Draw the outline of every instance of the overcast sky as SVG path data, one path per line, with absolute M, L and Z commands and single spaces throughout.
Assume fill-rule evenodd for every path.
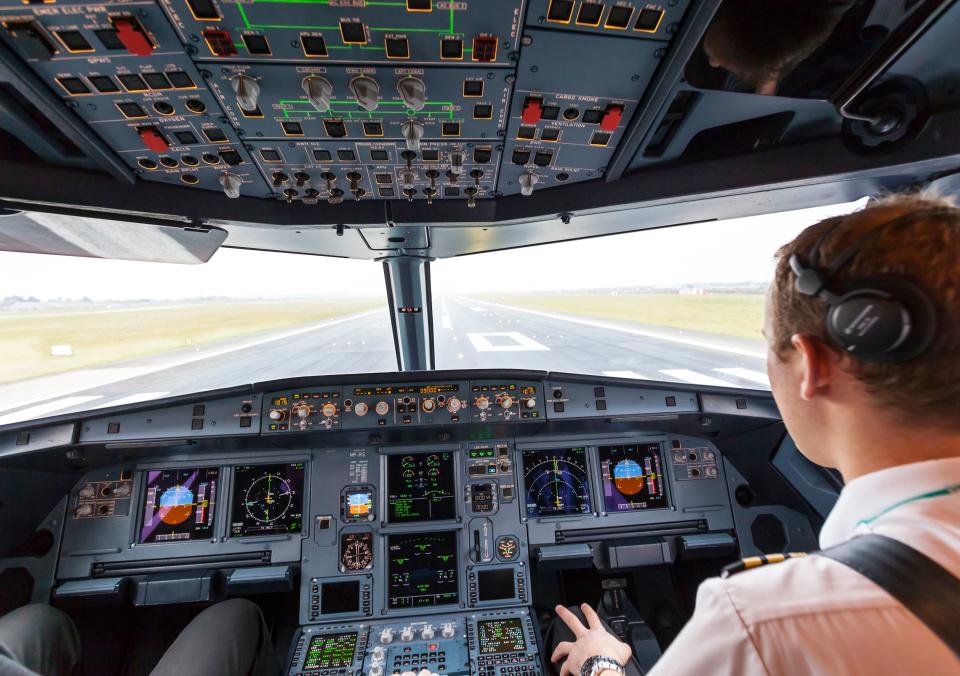
M 777 248 L 794 237 L 804 227 L 830 215 L 851 211 L 852 205 L 835 206 L 727 221 L 699 224 L 436 261 L 432 265 L 434 293 L 465 293 L 686 284 L 706 282 L 725 283 L 769 281 L 772 273 L 772 257 Z M 219 296 L 272 298 L 336 293 L 340 296 L 384 296 L 383 271 L 377 262 L 222 249 L 205 265 L 176 265 L 0 252 L 0 298 L 16 295 L 41 298 L 141 299 L 169 300 Z

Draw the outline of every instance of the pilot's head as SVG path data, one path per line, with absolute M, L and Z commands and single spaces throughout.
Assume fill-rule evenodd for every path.
M 880 430 L 913 438 L 928 432 L 960 436 L 960 210 L 944 199 L 917 194 L 891 196 L 846 217 L 827 219 L 808 228 L 778 252 L 776 275 L 768 293 L 765 332 L 768 344 L 768 370 L 772 388 L 787 427 L 799 447 L 812 461 L 846 471 L 833 449 Z M 934 315 L 935 329 L 912 336 L 914 351 L 922 350 L 913 358 L 866 360 L 853 356 L 838 340 L 827 327 L 828 299 L 802 293 L 797 287 L 797 273 L 791 266 L 791 256 L 807 265 L 819 242 L 818 266 L 827 267 L 855 247 L 860 250 L 826 285 L 834 295 L 856 288 L 871 288 L 867 281 L 886 274 L 908 282 L 927 298 L 926 311 Z M 859 305 L 843 328 L 864 328 L 865 322 L 856 323 L 863 307 Z M 882 443 L 870 452 L 883 453 Z
M 779 82 L 810 56 L 825 42 L 844 14 L 854 4 L 848 0 L 814 2 L 791 0 L 724 0 L 704 38 L 703 47 L 710 65 L 727 69 L 742 83 L 752 86 L 757 94 L 775 95 Z

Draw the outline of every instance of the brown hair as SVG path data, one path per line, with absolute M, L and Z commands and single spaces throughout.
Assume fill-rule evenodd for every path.
M 842 251 L 869 232 L 882 228 L 895 219 L 918 210 L 931 211 L 931 216 L 906 221 L 868 239 L 858 255 L 829 282 L 831 290 L 849 289 L 856 281 L 887 274 L 903 277 L 923 289 L 933 303 L 937 317 L 936 334 L 929 349 L 915 359 L 899 364 L 870 363 L 851 357 L 848 369 L 883 406 L 904 415 L 936 419 L 939 426 L 960 429 L 960 210 L 947 199 L 919 193 L 894 195 L 872 202 L 863 209 L 845 217 L 827 219 L 808 228 L 778 251 L 773 296 L 773 349 L 780 358 L 791 349 L 791 335 L 800 334 L 814 336 L 833 349 L 825 325 L 825 301 L 801 294 L 795 289 L 795 276 L 789 267 L 789 257 L 795 253 L 806 263 L 816 242 L 828 229 L 834 228 L 821 245 L 819 263 L 827 265 Z

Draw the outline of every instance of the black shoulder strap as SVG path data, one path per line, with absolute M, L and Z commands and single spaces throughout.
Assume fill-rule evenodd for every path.
M 880 586 L 912 613 L 932 631 L 960 658 L 960 580 L 930 558 L 913 548 L 897 540 L 877 534 L 865 534 L 816 553 L 848 566 Z

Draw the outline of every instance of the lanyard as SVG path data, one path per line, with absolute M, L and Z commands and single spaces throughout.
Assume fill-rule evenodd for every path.
M 953 493 L 960 492 L 960 484 L 955 484 L 938 490 L 929 492 L 908 498 L 897 502 L 871 517 L 859 520 L 857 525 L 868 525 L 877 519 L 898 508 L 906 504 L 922 500 L 949 495 Z

